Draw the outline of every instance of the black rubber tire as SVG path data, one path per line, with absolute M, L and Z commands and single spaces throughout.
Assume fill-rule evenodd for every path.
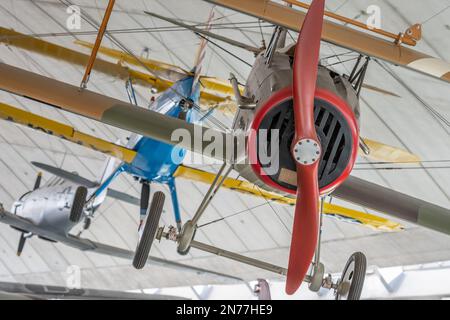
M 84 230 L 88 230 L 90 228 L 91 224 L 92 221 L 90 217 L 86 217 L 84 221 L 83 228 Z
M 142 269 L 146 265 L 152 244 L 154 240 L 159 224 L 164 205 L 165 198 L 165 194 L 159 191 L 154 194 L 151 204 L 149 212 L 146 221 L 141 239 L 138 243 L 135 254 L 133 260 L 133 266 L 137 269 Z
M 347 262 L 342 275 L 343 276 L 348 268 L 353 261 L 355 265 L 353 273 L 352 278 L 353 279 L 350 287 L 348 295 L 347 300 L 359 300 L 361 296 L 366 274 L 367 261 L 365 256 L 362 252 L 357 252 L 352 254 Z M 336 300 L 339 300 L 339 296 L 340 295 L 336 294 Z
M 81 186 L 77 188 L 71 208 L 69 219 L 71 222 L 78 223 L 81 219 L 83 215 L 85 203 L 86 203 L 87 192 L 88 192 L 86 187 Z

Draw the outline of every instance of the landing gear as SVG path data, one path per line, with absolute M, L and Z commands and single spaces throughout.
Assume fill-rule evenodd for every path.
M 221 167 L 215 178 L 209 188 L 195 214 L 193 218 L 185 223 L 182 228 L 180 233 L 177 237 L 178 246 L 176 251 L 181 255 L 187 255 L 189 251 L 195 235 L 197 228 L 197 224 L 200 218 L 203 214 L 210 203 L 232 170 L 232 166 L 225 170 L 227 165 L 225 162 Z M 222 176 L 223 171 L 226 173 Z
M 85 217 L 83 226 L 83 230 L 88 230 L 91 224 L 92 220 L 90 217 Z
M 26 233 L 22 232 L 20 237 L 17 252 L 17 256 L 21 256 L 23 249 L 25 245 L 27 239 L 32 237 L 34 235 L 31 233 Z
M 337 283 L 333 282 L 332 276 L 330 275 L 325 276 L 325 270 L 324 266 L 320 261 L 321 238 L 323 213 L 323 207 L 325 198 L 321 198 L 320 224 L 319 237 L 313 264 L 312 274 L 304 280 L 309 283 L 309 289 L 314 292 L 319 292 L 320 288 L 333 289 L 336 300 L 359 300 L 362 290 L 364 282 L 366 270 L 366 257 L 360 252 L 354 253 L 349 259 L 345 267 L 341 278 Z
M 149 202 L 150 192 L 150 185 L 147 181 L 143 181 L 142 184 L 140 202 L 140 219 L 138 231 L 140 231 L 141 228 L 147 214 Z
M 186 255 L 190 252 L 191 244 L 195 236 L 197 227 L 191 220 L 190 220 L 186 222 L 182 228 L 177 240 L 178 244 L 177 248 L 177 252 L 181 255 Z
M 140 235 L 137 247 L 133 261 L 133 266 L 137 269 L 142 269 L 147 262 L 150 250 L 155 237 L 158 226 L 163 209 L 165 198 L 164 193 L 159 191 L 154 194 L 146 220 L 143 229 L 140 230 L 139 235 Z
M 362 290 L 364 283 L 366 271 L 366 258 L 364 254 L 360 252 L 356 252 L 348 260 L 338 284 L 335 294 L 336 300 L 359 300 L 361 295 Z
M 69 217 L 69 220 L 74 223 L 78 223 L 81 219 L 83 215 L 84 209 L 86 202 L 87 192 L 88 194 L 87 188 L 85 187 L 80 186 L 76 190 Z

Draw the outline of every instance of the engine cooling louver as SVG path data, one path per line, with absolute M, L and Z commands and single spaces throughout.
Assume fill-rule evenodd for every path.
M 314 111 L 316 129 L 322 148 L 322 153 L 319 165 L 319 189 L 325 188 L 338 178 L 340 177 L 350 161 L 353 148 L 351 131 L 349 126 L 339 109 L 326 101 L 319 99 L 315 99 L 315 113 Z M 275 182 L 288 189 L 296 190 L 296 166 L 294 160 L 291 155 L 291 144 L 294 137 L 294 127 L 293 104 L 292 99 L 272 108 L 265 116 L 261 123 L 259 130 L 266 129 L 268 134 L 268 143 L 263 151 L 258 142 L 258 159 L 262 156 L 272 159 L 270 163 L 260 163 L 263 169 L 273 166 L 275 157 L 279 157 L 279 170 L 276 172 L 267 170 L 267 175 Z M 271 147 L 271 130 L 279 129 L 279 155 L 276 151 L 272 152 Z

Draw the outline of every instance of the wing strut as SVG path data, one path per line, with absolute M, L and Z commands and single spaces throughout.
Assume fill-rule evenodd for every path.
M 116 0 L 109 0 L 102 23 L 98 31 L 97 37 L 90 57 L 80 86 L 81 89 L 86 89 L 92 69 L 96 59 L 97 55 L 99 49 L 104 35 L 106 31 L 106 28 L 114 6 Z

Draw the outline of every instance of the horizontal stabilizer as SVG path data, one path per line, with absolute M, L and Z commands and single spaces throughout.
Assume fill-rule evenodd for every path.
M 112 189 L 109 188 L 107 191 L 107 196 L 115 199 L 121 201 L 134 205 L 139 206 L 140 204 L 140 199 L 136 197 L 129 195 L 123 192 Z
M 89 180 L 78 175 L 79 174 L 69 172 L 62 169 L 45 164 L 37 162 L 31 162 L 34 166 L 61 178 L 79 185 L 84 186 L 87 188 L 94 188 L 99 187 L 97 183 Z

